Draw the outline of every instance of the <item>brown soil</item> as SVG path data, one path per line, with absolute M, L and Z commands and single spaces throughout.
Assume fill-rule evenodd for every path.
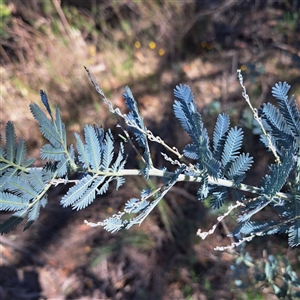
M 241 96 L 241 89 L 236 78 L 236 69 L 243 66 L 246 85 L 255 106 L 269 100 L 271 87 L 280 80 L 290 82 L 296 97 L 296 101 L 300 102 L 300 24 L 296 21 L 295 29 L 282 21 L 285 11 L 300 11 L 295 8 L 284 7 L 283 1 L 279 1 L 278 7 L 270 1 L 258 4 L 249 11 L 247 7 L 228 0 L 217 9 L 208 5 L 195 13 L 188 5 L 186 13 L 199 14 L 199 20 L 191 18 L 183 23 L 181 40 L 171 44 L 178 34 L 164 23 L 158 28 L 167 30 L 169 37 L 158 41 L 167 52 L 163 57 L 147 47 L 133 48 L 132 69 L 126 69 L 122 75 L 112 69 L 113 62 L 123 64 L 124 52 L 109 44 L 106 51 L 98 51 L 83 33 L 75 36 L 73 42 L 66 45 L 50 32 L 40 34 L 36 27 L 28 25 L 21 2 L 10 2 L 15 12 L 10 34 L 15 33 L 16 40 L 6 39 L 1 47 L 7 52 L 8 58 L 2 57 L 1 68 L 3 87 L 1 98 L 1 132 L 3 137 L 5 123 L 9 120 L 14 121 L 18 136 L 24 138 L 28 143 L 30 155 L 38 158 L 40 147 L 44 142 L 28 108 L 30 101 L 39 102 L 39 89 L 45 89 L 52 104 L 59 104 L 71 143 L 73 131 L 81 132 L 85 123 L 101 123 L 105 129 L 114 127 L 115 121 L 89 82 L 83 67 L 87 65 L 98 83 L 115 105 L 125 110 L 122 98 L 123 86 L 127 85 L 131 87 L 147 126 L 153 133 L 181 151 L 188 140 L 172 114 L 172 91 L 176 84 L 183 83 L 190 85 L 209 132 L 211 132 L 218 113 L 224 111 L 230 115 L 233 125 L 238 124 L 246 104 Z M 112 189 L 83 211 L 78 212 L 61 208 L 59 202 L 68 187 L 60 186 L 50 191 L 48 204 L 32 227 L 23 233 L 21 226 L 0 239 L 0 298 L 4 300 L 17 299 L 123 299 L 164 299 L 262 299 L 277 299 L 268 286 L 261 289 L 249 281 L 249 288 L 242 290 L 236 288 L 230 267 L 235 260 L 235 252 L 216 252 L 213 247 L 232 243 L 226 235 L 233 225 L 233 219 L 226 220 L 219 226 L 214 234 L 203 241 L 195 235 L 198 229 L 209 230 L 216 222 L 217 216 L 210 213 L 208 208 L 196 199 L 197 186 L 193 184 L 179 184 L 166 196 L 160 208 L 153 211 L 140 227 L 112 234 L 99 227 L 95 228 L 88 227 L 83 221 L 99 222 L 121 209 L 125 201 L 133 197 L 137 197 L 146 184 L 142 179 L 129 179 L 119 192 Z M 254 257 L 262 257 L 263 251 L 288 257 L 299 273 L 300 250 L 288 248 L 286 236 L 257 238 L 247 249 Z M 264 150 L 257 146 L 258 139 L 245 129 L 246 151 L 255 156 L 256 162 L 251 171 L 251 177 L 246 179 L 253 184 L 258 184 L 266 171 L 268 163 Z M 156 166 L 164 166 L 160 147 L 153 145 L 152 152 Z M 22 44 L 22 53 L 17 51 L 21 37 L 30 42 Z M 129 165 L 136 167 L 136 162 L 129 147 L 133 158 L 129 158 Z M 34 1 L 29 1 L 33 5 L 25 12 L 34 13 Z M 169 1 L 163 1 L 162 10 L 171 5 Z M 1 213 L 0 221 L 5 220 L 10 214 Z M 49 19 L 41 15 L 39 20 L 47 23 Z M 114 130 L 116 136 L 120 131 Z

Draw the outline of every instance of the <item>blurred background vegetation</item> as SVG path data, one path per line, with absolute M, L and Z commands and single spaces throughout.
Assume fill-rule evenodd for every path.
M 29 154 L 37 158 L 43 140 L 28 108 L 30 101 L 39 102 L 39 89 L 45 90 L 52 105 L 58 104 L 67 127 L 69 140 L 73 143 L 73 131 L 81 132 L 85 123 L 102 125 L 105 129 L 114 127 L 115 122 L 89 81 L 83 66 L 88 68 L 109 99 L 124 112 L 122 96 L 124 86 L 129 85 L 138 103 L 146 124 L 155 135 L 159 134 L 168 143 L 181 149 L 187 140 L 172 114 L 172 89 L 179 83 L 188 84 L 193 91 L 204 121 L 210 132 L 218 114 L 224 111 L 231 116 L 232 125 L 243 126 L 245 133 L 245 151 L 249 152 L 257 159 L 248 182 L 258 185 L 266 169 L 270 158 L 258 143 L 257 129 L 241 96 L 241 90 L 236 77 L 236 69 L 241 68 L 253 104 L 258 108 L 264 101 L 271 101 L 271 88 L 277 81 L 286 81 L 292 85 L 292 92 L 300 104 L 300 2 L 295 0 L 188 0 L 184 1 L 160 0 L 147 1 L 47 0 L 0 0 L 1 135 L 8 120 L 14 121 L 18 136 L 28 141 Z M 150 183 L 140 179 L 129 179 L 120 193 L 112 191 L 83 212 L 76 212 L 59 208 L 59 201 L 64 189 L 54 189 L 39 222 L 24 234 L 18 230 L 1 239 L 0 299 L 272 299 L 276 299 L 270 286 L 255 282 L 252 269 L 243 269 L 243 285 L 236 281 L 233 265 L 237 256 L 236 252 L 215 252 L 212 247 L 231 243 L 226 236 L 234 219 L 227 219 L 208 241 L 200 241 L 196 234 L 198 228 L 209 229 L 216 221 L 216 214 L 211 214 L 206 204 L 196 201 L 197 185 L 183 184 L 174 188 L 142 226 L 130 231 L 111 235 L 100 229 L 87 228 L 83 223 L 84 218 L 96 223 L 120 208 L 127 199 L 138 196 L 141 189 L 159 183 L 154 180 Z M 269 253 L 288 257 L 293 267 L 299 272 L 300 258 L 299 249 L 288 249 L 285 235 L 277 238 L 261 237 L 247 247 L 257 265 L 267 262 Z M 154 159 L 157 166 L 163 166 L 159 148 L 153 147 Z M 135 168 L 137 162 L 133 159 L 128 163 Z

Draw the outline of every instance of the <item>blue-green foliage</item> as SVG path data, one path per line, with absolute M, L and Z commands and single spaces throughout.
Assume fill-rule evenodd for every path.
M 218 116 L 213 135 L 213 151 L 211 151 L 210 142 L 207 131 L 204 127 L 200 114 L 197 110 L 193 95 L 189 87 L 185 85 L 178 85 L 174 91 L 176 99 L 173 106 L 175 115 L 179 120 L 184 130 L 186 130 L 193 142 L 187 145 L 184 150 L 184 155 L 189 158 L 196 160 L 195 166 L 199 169 L 200 173 L 203 178 L 203 182 L 197 194 L 199 199 L 203 200 L 209 196 L 211 197 L 211 204 L 212 208 L 220 208 L 228 196 L 228 189 L 223 187 L 213 186 L 209 185 L 207 179 L 209 175 L 215 178 L 229 179 L 233 180 L 235 184 L 239 184 L 244 179 L 246 171 L 250 168 L 253 162 L 253 158 L 248 154 L 240 153 L 242 144 L 243 134 L 242 129 L 236 127 L 229 129 L 230 122 L 229 118 L 225 113 Z
M 300 113 L 297 107 L 296 101 L 294 99 L 294 95 L 288 98 L 287 94 L 291 86 L 284 82 L 285 83 L 278 82 L 272 89 L 272 95 L 277 99 L 278 103 L 278 109 L 270 103 L 263 104 L 259 112 L 260 112 L 261 116 L 266 123 L 269 130 L 277 145 L 276 145 L 280 152 L 280 147 L 289 148 L 295 141 L 299 147 L 300 142 Z
M 300 114 L 293 96 L 288 99 L 287 93 L 290 88 L 289 84 L 280 82 L 272 88 L 272 94 L 278 101 L 279 107 L 278 109 L 270 103 L 263 104 L 259 112 L 269 135 L 275 147 L 280 159 L 280 163 L 271 164 L 267 175 L 263 178 L 261 186 L 264 194 L 247 204 L 241 215 L 238 219 L 242 224 L 235 230 L 234 234 L 238 235 L 248 228 L 248 234 L 251 232 L 260 232 L 261 235 L 266 234 L 273 234 L 276 232 L 283 233 L 288 233 L 288 238 L 290 246 L 298 246 L 300 243 L 300 207 L 299 194 L 300 138 Z M 267 205 L 273 207 L 280 217 L 280 221 L 249 221 L 251 217 Z M 275 196 L 281 190 L 288 180 L 289 186 L 290 201 L 284 201 L 279 198 Z M 269 149 L 268 141 L 264 137 L 263 142 Z
M 239 250 L 239 255 L 235 262 L 231 267 L 232 272 L 231 275 L 237 287 L 244 289 L 252 289 L 256 290 L 258 286 L 271 288 L 278 299 L 300 299 L 300 279 L 292 268 L 287 257 L 283 256 L 266 255 L 266 250 L 263 259 L 251 257 L 249 253 L 245 251 L 245 247 L 242 246 Z M 249 231 L 248 229 L 247 234 L 251 233 L 251 226 Z M 253 282 L 253 275 L 255 280 Z
M 0 155 L 1 159 L 0 164 L 0 190 L 2 190 L 5 183 L 13 177 L 22 173 L 26 173 L 26 169 L 34 163 L 35 159 L 30 159 L 26 160 L 27 150 L 26 145 L 23 139 L 20 139 L 18 144 L 17 141 L 14 126 L 12 122 L 8 122 L 6 126 L 5 132 L 6 136 L 6 147 L 4 148 L 0 145 Z M 0 140 L 1 142 L 1 135 Z
M 134 198 L 129 200 L 125 205 L 124 211 L 114 215 L 100 224 L 109 231 L 114 232 L 124 228 L 128 229 L 135 224 L 140 224 L 166 193 L 176 182 L 179 175 L 181 174 L 197 176 L 202 183 L 197 194 L 199 199 L 203 200 L 209 196 L 211 197 L 211 204 L 213 208 L 220 208 L 228 196 L 229 192 L 227 188 L 209 184 L 208 179 L 210 175 L 213 178 L 230 178 L 236 183 L 240 183 L 244 177 L 245 173 L 250 167 L 253 161 L 251 157 L 247 154 L 240 154 L 240 150 L 243 136 L 242 130 L 235 128 L 229 129 L 229 117 L 225 115 L 220 115 L 217 122 L 214 135 L 214 149 L 222 159 L 222 163 L 216 160 L 213 153 L 210 148 L 210 141 L 207 131 L 204 127 L 200 114 L 197 110 L 194 98 L 189 87 L 185 85 L 180 85 L 175 88 L 174 93 L 176 99 L 173 106 L 175 115 L 191 138 L 192 142 L 184 148 L 184 155 L 196 161 L 194 170 L 190 170 L 187 166 L 181 166 L 175 171 L 173 176 L 168 176 L 163 189 L 158 192 L 143 191 L 140 199 Z M 140 117 L 137 113 L 131 113 L 131 121 L 143 128 Z M 138 131 L 136 138 L 140 140 L 145 137 Z M 138 214 L 133 219 L 130 214 Z M 144 141 L 140 146 L 144 146 Z M 165 169 L 166 173 L 170 173 Z
M 35 160 L 26 160 L 26 148 L 23 139 L 17 144 L 13 124 L 9 121 L 6 128 L 6 150 L 0 147 L 1 170 L 0 211 L 16 211 L 9 219 L 0 225 L 0 233 L 7 233 L 28 215 L 28 221 L 25 230 L 39 217 L 40 207 L 45 207 L 47 200 L 47 193 L 52 184 L 55 184 L 55 180 L 61 179 L 66 183 L 70 173 L 75 171 L 82 176 L 75 186 L 71 187 L 61 201 L 63 207 L 72 206 L 75 210 L 83 209 L 92 202 L 97 194 L 101 195 L 107 191 L 111 181 L 115 180 L 117 189 L 125 182 L 124 178 L 116 175 L 123 169 L 126 161 L 123 145 L 121 143 L 119 153 L 114 161 L 114 142 L 110 130 L 105 134 L 102 128 L 86 125 L 84 129 L 85 145 L 77 134 L 75 134 L 77 152 L 76 156 L 73 146 L 67 147 L 65 126 L 61 119 L 58 107 L 55 108 L 55 119 L 52 113 L 46 94 L 41 90 L 41 98 L 50 118 L 50 120 L 37 104 L 31 103 L 30 108 L 33 115 L 39 123 L 41 133 L 50 142 L 41 148 L 41 158 L 48 162 L 43 169 L 29 168 Z
M 293 133 L 299 145 L 300 131 L 300 113 L 297 107 L 296 101 L 294 99 L 294 95 L 292 95 L 289 100 L 287 94 L 290 88 L 290 84 L 289 86 L 285 81 L 284 83 L 280 82 L 279 81 L 272 89 L 272 95 L 277 99 L 280 111 L 283 116 L 285 121 L 290 129 Z
M 75 134 L 76 140 L 76 146 L 78 153 L 78 159 L 81 166 L 79 170 L 85 174 L 80 181 L 68 191 L 61 201 L 62 207 L 72 206 L 73 209 L 80 210 L 91 204 L 97 195 L 101 195 L 107 192 L 110 183 L 115 179 L 117 183 L 116 188 L 117 190 L 125 181 L 123 177 L 117 176 L 118 172 L 124 168 L 126 161 L 124 154 L 124 149 L 122 144 L 120 144 L 120 150 L 115 161 L 113 161 L 114 155 L 114 143 L 112 135 L 109 130 L 105 135 L 103 129 L 95 126 L 86 125 L 84 129 L 85 145 L 82 141 L 78 134 Z
M 189 87 L 185 85 L 178 85 L 174 90 L 174 95 L 176 99 L 173 106 L 175 115 L 180 122 L 184 130 L 188 133 L 192 140 L 192 143 L 187 145 L 184 150 L 184 155 L 189 158 L 197 160 L 197 167 L 201 170 L 205 170 L 207 174 L 203 176 L 210 175 L 217 179 L 220 165 L 218 161 L 212 157 L 212 153 L 210 149 L 210 144 L 208 135 L 207 130 L 203 128 L 203 124 L 201 116 L 197 110 L 193 95 Z
M 174 173 L 166 182 L 163 188 L 158 191 L 152 192 L 148 189 L 141 192 L 141 199 L 133 198 L 127 201 L 125 205 L 124 212 L 120 212 L 105 220 L 101 224 L 107 231 L 114 232 L 118 231 L 122 229 L 128 229 L 135 225 L 140 225 L 143 221 L 156 206 L 159 202 L 165 195 L 174 185 L 177 181 L 178 177 L 185 169 L 185 167 L 179 167 Z M 131 215 L 136 213 L 136 216 L 132 218 Z M 128 216 L 128 218 L 125 217 Z
M 149 174 L 148 176 L 149 171 L 153 166 L 150 152 L 147 137 L 145 133 L 148 130 L 144 124 L 143 119 L 140 115 L 136 102 L 129 87 L 125 87 L 125 92 L 123 96 L 127 107 L 129 109 L 129 113 L 127 114 L 128 120 L 136 126 L 129 126 L 129 130 L 133 132 L 138 145 L 144 149 L 143 157 L 146 164 L 144 168 L 141 171 L 144 176 L 149 180 Z
M 28 173 L 16 175 L 7 180 L 0 192 L 1 210 L 8 211 L 15 211 L 15 213 L 7 220 L 0 225 L 0 233 L 7 233 L 22 221 L 26 217 L 28 217 L 28 222 L 24 229 L 29 228 L 34 221 L 39 217 L 40 208 L 45 206 L 47 202 L 47 195 L 45 192 L 48 184 L 51 179 L 51 174 L 45 170 L 36 169 L 32 167 Z
M 9 232 L 14 227 L 20 223 L 28 215 L 28 219 L 27 228 L 31 225 L 33 221 L 38 218 L 40 206 L 46 205 L 46 196 L 40 196 L 44 188 L 44 183 L 41 184 L 45 177 L 39 170 L 33 169 L 29 172 L 26 170 L 34 164 L 34 159 L 30 159 L 26 160 L 26 144 L 22 139 L 17 143 L 14 127 L 12 122 L 8 122 L 6 126 L 6 145 L 5 149 L 0 146 L 0 195 L 1 211 L 15 211 L 11 218 L 10 218 L 0 225 L 0 232 L 5 233 Z M 39 201 L 35 201 L 38 197 Z
M 42 101 L 47 110 L 50 117 L 50 121 L 47 116 L 37 104 L 33 103 L 30 104 L 30 109 L 35 119 L 39 122 L 40 130 L 43 135 L 49 142 L 49 144 L 44 145 L 41 150 L 41 159 L 53 162 L 57 162 L 56 171 L 58 177 L 62 177 L 66 175 L 70 169 L 75 168 L 75 166 L 73 162 L 74 158 L 74 153 L 72 144 L 68 150 L 67 146 L 65 126 L 61 119 L 59 107 L 55 106 L 55 118 L 53 117 L 51 109 L 45 92 L 41 91 L 40 93 Z
M 214 158 L 219 161 L 221 160 L 222 152 L 224 144 L 225 144 L 226 134 L 229 128 L 230 122 L 229 116 L 224 113 L 218 116 L 213 135 L 213 144 L 214 154 Z
M 190 88 L 185 85 L 176 86 L 174 90 L 175 101 L 173 106 L 175 115 L 192 140 L 184 147 L 183 154 L 178 156 L 179 160 L 172 164 L 178 166 L 174 172 L 163 166 L 153 167 L 148 142 L 148 131 L 138 110 L 137 104 L 129 88 L 125 89 L 124 99 L 130 113 L 121 115 L 127 126 L 126 134 L 131 133 L 137 144 L 143 151 L 145 166 L 140 172 L 147 179 L 158 170 L 164 184 L 154 190 L 148 189 L 142 191 L 139 198 L 132 198 L 125 203 L 124 210 L 99 223 L 108 231 L 113 232 L 129 228 L 143 221 L 178 180 L 192 176 L 200 185 L 197 195 L 199 200 L 209 198 L 212 209 L 219 209 L 230 196 L 246 204 L 237 217 L 238 225 L 230 235 L 239 237 L 243 236 L 282 233 L 288 233 L 289 245 L 294 246 L 300 245 L 300 159 L 299 155 L 300 135 L 300 113 L 293 98 L 286 97 L 290 85 L 279 83 L 272 89 L 273 96 L 278 100 L 278 108 L 268 103 L 263 105 L 259 111 L 259 116 L 269 136 L 261 139 L 269 150 L 272 146 L 280 160 L 269 166 L 269 172 L 263 179 L 260 188 L 250 187 L 246 188 L 242 183 L 253 162 L 253 158 L 247 153 L 242 152 L 243 131 L 239 128 L 230 126 L 229 116 L 220 113 L 216 122 L 211 143 Z M 41 158 L 47 162 L 43 169 L 33 168 L 33 160 L 26 160 L 26 147 L 23 140 L 17 141 L 13 124 L 8 122 L 6 128 L 6 148 L 0 147 L 0 210 L 13 212 L 12 216 L 0 226 L 1 233 L 6 233 L 28 216 L 27 228 L 38 218 L 41 207 L 45 207 L 47 200 L 47 193 L 50 187 L 61 182 L 67 183 L 71 174 L 76 173 L 78 178 L 75 183 L 62 198 L 61 203 L 63 207 L 69 206 L 77 210 L 84 209 L 93 202 L 97 195 L 102 195 L 107 192 L 111 182 L 116 181 L 116 190 L 125 182 L 122 171 L 125 171 L 126 158 L 123 145 L 116 146 L 111 132 L 97 126 L 84 125 L 84 140 L 75 132 L 76 145 L 67 145 L 65 126 L 61 118 L 59 108 L 56 106 L 53 114 L 46 94 L 41 90 L 41 99 L 47 114 L 36 104 L 30 104 L 31 112 L 39 124 L 41 132 L 48 142 L 41 148 Z M 278 220 L 252 220 L 252 217 L 262 211 L 266 206 L 271 206 L 278 214 Z M 256 198 L 248 199 L 242 190 L 256 194 Z M 285 198 L 278 194 L 285 187 Z M 289 185 L 285 186 L 288 179 Z

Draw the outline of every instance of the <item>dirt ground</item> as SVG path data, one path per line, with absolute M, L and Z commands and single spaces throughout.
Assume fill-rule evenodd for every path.
M 88 80 L 83 64 L 88 67 L 113 104 L 125 110 L 122 94 L 124 86 L 129 85 L 137 101 L 147 127 L 170 145 L 182 150 L 188 140 L 172 113 L 173 88 L 180 83 L 188 84 L 192 89 L 204 122 L 211 134 L 218 113 L 225 111 L 230 116 L 232 125 L 245 125 L 242 116 L 246 107 L 236 75 L 236 69 L 242 68 L 249 94 L 256 107 L 271 99 L 271 87 L 280 80 L 290 83 L 297 101 L 300 105 L 300 40 L 299 7 L 292 1 L 250 1 L 224 1 L 217 7 L 215 1 L 188 1 L 191 5 L 173 6 L 173 1 L 162 1 L 161 10 L 149 5 L 149 12 L 153 9 L 152 23 L 146 19 L 138 24 L 148 30 L 158 30 L 163 35 L 155 41 L 157 46 L 154 50 L 149 42 L 154 39 L 139 35 L 135 38 L 128 34 L 132 42 L 131 52 L 127 53 L 120 37 L 119 44 L 107 43 L 101 51 L 90 32 L 78 31 L 72 38 L 72 43 L 60 42 L 52 32 L 37 30 L 37 21 L 49 26 L 56 20 L 41 12 L 34 25 L 26 21 L 34 15 L 36 2 L 32 0 L 26 10 L 20 1 L 7 1 L 12 9 L 13 20 L 7 29 L 8 35 L 2 38 L 1 74 L 2 78 L 1 103 L 1 136 L 8 120 L 14 121 L 18 136 L 28 141 L 29 155 L 35 157 L 40 165 L 39 150 L 44 142 L 28 108 L 30 101 L 39 102 L 39 89 L 46 89 L 51 103 L 58 104 L 67 127 L 68 137 L 73 143 L 73 131 L 82 132 L 83 124 L 101 124 L 105 129 L 112 128 L 117 140 L 120 133 L 115 127 L 115 121 Z M 234 224 L 234 218 L 229 218 L 219 225 L 215 233 L 203 241 L 195 235 L 198 229 L 208 230 L 216 223 L 217 215 L 196 198 L 197 185 L 185 183 L 176 185 L 140 227 L 112 234 L 99 227 L 92 228 L 84 224 L 84 220 L 95 222 L 101 221 L 122 208 L 126 200 L 139 196 L 139 192 L 148 185 L 142 178 L 128 178 L 125 185 L 118 192 L 111 188 L 107 194 L 98 198 L 88 207 L 82 211 L 61 208 L 60 200 L 69 186 L 53 187 L 48 198 L 48 204 L 32 227 L 25 232 L 21 226 L 0 238 L 0 300 L 19 299 L 77 300 L 91 299 L 150 300 L 189 299 L 198 300 L 229 299 L 276 299 L 270 287 L 258 285 L 245 273 L 244 289 L 237 288 L 232 270 L 237 255 L 248 251 L 256 259 L 270 254 L 287 256 L 300 278 L 300 248 L 288 248 L 287 236 L 261 237 L 235 251 L 215 252 L 214 247 L 232 243 L 226 235 Z M 268 157 L 262 147 L 258 146 L 258 137 L 253 135 L 250 128 L 244 127 L 245 134 L 244 151 L 252 154 L 256 161 L 246 181 L 254 185 L 259 183 L 268 166 Z M 120 1 L 115 11 L 118 18 L 131 15 L 122 11 L 124 2 L 132 11 L 144 8 L 132 1 Z M 157 167 L 165 165 L 160 147 L 152 145 L 153 161 Z M 76 5 L 83 16 L 87 16 L 88 9 L 82 1 L 63 1 L 67 6 Z M 67 28 L 59 8 L 53 4 L 59 17 L 57 22 L 60 33 Z M 130 147 L 128 165 L 132 168 L 139 167 Z M 9 217 L 9 213 L 1 212 L 0 217 L 1 222 Z M 116 40 L 119 35 L 116 29 L 111 33 Z M 115 63 L 126 67 L 115 70 Z M 151 185 L 159 184 L 158 180 L 152 179 Z M 146 46 L 137 47 L 140 39 Z M 174 15 L 167 17 L 171 8 Z M 103 24 L 102 32 L 109 31 Z M 273 218 L 272 212 L 268 212 L 268 217 Z

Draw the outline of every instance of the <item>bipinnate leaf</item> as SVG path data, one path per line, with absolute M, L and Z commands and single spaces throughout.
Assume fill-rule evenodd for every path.
M 101 162 L 101 147 L 96 133 L 93 127 L 89 125 L 86 125 L 84 129 L 84 134 L 86 143 L 85 150 L 87 153 L 89 164 L 92 170 L 99 171 L 99 169 Z
M 33 114 L 34 118 L 38 121 L 41 133 L 55 148 L 59 148 L 63 145 L 62 144 L 61 138 L 56 129 L 56 126 L 54 126 L 54 122 L 49 120 L 46 115 L 38 105 L 34 103 L 31 103 L 30 106 L 31 113 Z
M 286 122 L 296 138 L 300 138 L 300 113 L 297 107 L 296 100 L 295 102 L 294 96 L 291 96 L 289 100 L 287 94 L 291 86 L 286 83 L 287 82 L 281 83 L 283 82 L 278 82 L 272 89 L 272 95 L 276 98 L 278 102 L 279 108 Z
M 236 179 L 241 176 L 245 174 L 249 169 L 251 166 L 253 162 L 253 158 L 248 156 L 250 155 L 248 154 L 242 153 L 233 161 L 228 172 L 228 177 L 231 179 Z
M 230 122 L 228 115 L 224 113 L 220 114 L 219 115 L 214 129 L 213 138 L 214 158 L 218 160 L 221 158 L 222 152 L 226 139 L 226 134 L 229 128 Z
M 30 109 L 34 117 L 39 123 L 40 130 L 44 137 L 48 140 L 50 144 L 44 145 L 41 150 L 41 158 L 48 161 L 57 162 L 58 172 L 58 176 L 63 176 L 76 167 L 71 154 L 68 149 L 67 145 L 65 125 L 62 121 L 60 111 L 56 105 L 55 110 L 55 120 L 52 114 L 48 99 L 45 92 L 41 91 L 41 98 L 43 103 L 46 108 L 48 113 L 50 116 L 50 120 L 37 104 L 33 103 L 30 104 Z
M 272 152 L 276 158 L 275 163 L 270 165 L 268 174 L 264 178 L 260 188 L 242 183 L 253 162 L 253 158 L 249 154 L 241 153 L 243 134 L 243 130 L 236 127 L 230 129 L 230 118 L 224 113 L 219 115 L 214 128 L 212 145 L 190 88 L 180 84 L 174 90 L 175 101 L 173 107 L 175 116 L 189 136 L 191 140 L 183 149 L 184 158 L 176 148 L 171 148 L 163 141 L 153 136 L 146 126 L 130 89 L 126 86 L 124 95 L 125 103 L 130 112 L 123 114 L 112 105 L 89 74 L 91 80 L 97 90 L 118 120 L 118 124 L 125 132 L 127 141 L 134 145 L 128 138 L 130 132 L 142 151 L 144 165 L 141 170 L 124 170 L 126 162 L 123 144 L 117 150 L 112 133 L 96 125 L 84 125 L 83 139 L 75 132 L 76 148 L 67 145 L 65 125 L 62 120 L 59 108 L 55 107 L 52 112 L 46 93 L 41 89 L 40 93 L 43 109 L 33 102 L 29 105 L 34 118 L 38 121 L 41 134 L 49 141 L 41 149 L 41 159 L 48 161 L 43 169 L 32 168 L 33 160 L 26 160 L 27 152 L 25 142 L 17 139 L 13 123 L 8 121 L 5 130 L 5 147 L 0 146 L 0 211 L 12 212 L 11 217 L 0 225 L 0 234 L 7 233 L 27 217 L 26 230 L 39 217 L 41 208 L 47 204 L 47 193 L 52 185 L 62 183 L 69 183 L 68 175 L 75 175 L 75 185 L 71 186 L 61 201 L 62 206 L 80 210 L 85 208 L 93 202 L 96 197 L 107 192 L 112 182 L 116 180 L 116 190 L 124 183 L 124 174 L 131 175 L 138 173 L 148 179 L 150 175 L 161 177 L 162 183 L 158 188 L 144 189 L 138 198 L 132 198 L 125 203 L 124 210 L 99 223 L 108 231 L 114 232 L 141 224 L 163 198 L 178 181 L 187 180 L 196 181 L 199 185 L 197 196 L 199 200 L 209 199 L 212 209 L 219 209 L 224 204 L 230 193 L 237 202 L 224 217 L 233 209 L 238 208 L 237 216 L 238 226 L 233 230 L 232 235 L 247 240 L 256 235 L 287 233 L 290 247 L 300 246 L 300 194 L 299 190 L 300 174 L 300 113 L 293 96 L 288 98 L 287 94 L 290 88 L 289 84 L 280 82 L 273 87 L 272 93 L 278 102 L 278 108 L 269 103 L 263 104 L 259 111 L 250 106 L 262 134 L 261 140 Z M 165 154 L 165 159 L 178 169 L 170 173 L 165 167 L 158 169 L 153 167 L 148 139 L 158 143 L 177 156 L 176 160 Z M 259 220 L 254 217 L 268 206 L 279 215 L 277 219 Z M 273 280 L 275 276 L 273 265 L 269 262 L 264 269 L 269 280 Z M 244 91 L 243 96 L 250 103 L 243 84 L 240 80 Z M 279 293 L 280 288 L 273 283 L 275 293 Z
M 33 159 L 26 159 L 27 154 L 27 150 L 25 142 L 21 138 L 18 143 L 17 140 L 15 130 L 12 122 L 8 122 L 5 129 L 6 141 L 5 149 L 0 146 L 0 191 L 4 189 L 5 183 L 13 177 L 23 173 L 26 173 L 26 169 L 31 166 L 36 161 Z M 1 134 L 0 139 L 1 141 Z
M 212 197 L 210 201 L 210 204 L 213 209 L 219 209 L 224 203 L 228 196 L 228 193 L 226 189 L 221 190 L 223 191 L 216 191 L 212 193 Z
M 104 130 L 94 126 L 86 125 L 84 129 L 85 145 L 77 133 L 75 135 L 79 161 L 82 165 L 82 171 L 87 173 L 77 182 L 75 186 L 71 187 L 61 201 L 63 207 L 71 206 L 74 209 L 79 210 L 83 209 L 92 203 L 97 195 L 101 195 L 107 192 L 110 183 L 115 179 L 117 183 L 116 188 L 117 190 L 125 181 L 122 176 L 115 176 L 119 171 L 124 169 L 126 161 L 126 157 L 124 155 L 124 148 L 121 143 L 117 157 L 114 162 L 114 141 L 110 130 L 104 134 Z
M 113 216 L 103 221 L 102 224 L 103 228 L 109 232 L 113 233 L 118 231 L 124 228 L 124 221 L 123 221 L 119 218 Z
M 272 136 L 273 140 L 277 142 L 277 144 L 278 148 L 283 147 L 287 149 L 288 149 L 293 142 L 294 138 L 293 135 L 294 135 L 291 130 L 283 116 L 280 112 L 275 106 L 270 103 L 264 103 L 259 111 L 262 117 L 268 126 L 268 131 L 270 131 Z
M 6 157 L 8 161 L 13 162 L 14 162 L 16 153 L 17 145 L 16 136 L 14 128 L 13 123 L 9 121 L 6 126 L 5 132 L 6 134 Z
M 26 207 L 26 209 L 15 212 L 11 217 L 2 223 L 0 225 L 0 234 L 6 234 L 10 232 L 12 230 L 18 225 L 22 222 L 28 213 L 28 209 Z
M 200 170 L 206 172 L 213 177 L 217 177 L 218 170 L 220 165 L 216 160 L 212 158 L 212 154 L 210 148 L 210 143 L 207 131 L 203 126 L 201 115 L 197 111 L 196 105 L 193 94 L 188 86 L 179 84 L 174 90 L 174 95 L 176 99 L 173 104 L 174 114 L 181 124 L 184 130 L 188 133 L 192 140 L 192 143 L 186 146 L 184 150 L 184 154 L 188 157 L 193 159 L 197 159 Z
M 226 139 L 226 140 L 223 151 L 221 161 L 224 168 L 226 169 L 229 163 L 236 159 L 238 156 L 241 148 L 243 137 L 243 132 L 241 128 L 233 127 L 235 128 L 231 128 Z
M 29 208 L 28 207 L 28 203 L 23 200 L 22 198 L 17 195 L 6 192 L 0 192 L 0 211 L 16 211 Z
M 293 247 L 298 247 L 300 244 L 300 187 L 298 187 L 297 190 L 294 200 L 291 206 L 292 214 L 292 220 L 290 228 L 288 230 L 288 241 L 290 246 Z
M 129 87 L 125 87 L 125 92 L 123 96 L 125 100 L 125 103 L 130 112 L 126 115 L 126 119 L 132 123 L 136 125 L 137 128 L 128 124 L 129 130 L 133 132 L 138 145 L 144 149 L 143 156 L 146 164 L 144 168 L 141 170 L 141 174 L 143 174 L 147 180 L 149 178 L 148 174 L 153 165 L 151 156 L 148 142 L 147 137 L 145 133 L 147 129 L 141 116 L 138 109 L 136 101 L 133 96 L 131 91 Z
M 297 147 L 295 143 L 293 147 L 292 147 L 288 150 L 282 150 L 283 154 L 281 158 L 281 163 L 279 164 L 272 164 L 269 168 L 269 174 L 268 174 L 264 177 L 262 187 L 266 195 L 271 198 L 271 197 L 275 196 L 276 193 L 279 192 L 285 183 L 295 163 L 295 157 L 294 159 L 295 150 Z
M 41 100 L 44 105 L 46 108 L 50 117 L 53 119 L 51 110 L 48 100 L 48 96 L 47 98 L 46 92 L 45 92 L 42 90 L 40 90 L 40 94 Z
M 52 186 L 48 183 L 57 175 L 54 175 L 48 171 L 35 168 L 31 168 L 27 174 L 23 174 L 12 177 L 4 184 L 5 192 L 0 192 L 0 211 L 14 211 L 15 213 L 7 220 L 0 225 L 0 234 L 7 233 L 20 223 L 28 216 L 28 221 L 24 229 L 25 230 L 30 227 L 33 222 L 36 221 L 39 216 L 40 208 L 45 206 L 47 202 L 47 190 Z
M 124 211 L 114 215 L 103 221 L 100 225 L 104 227 L 107 231 L 114 232 L 118 231 L 122 229 L 129 229 L 135 225 L 140 225 L 143 221 L 157 205 L 165 195 L 174 185 L 177 182 L 178 176 L 184 172 L 187 166 L 182 166 L 177 169 L 162 188 L 157 192 L 152 194 L 150 189 L 143 190 L 141 193 L 141 199 L 133 198 L 127 201 L 125 205 Z M 127 219 L 121 219 L 126 214 L 136 214 L 133 218 Z M 150 197 L 153 197 L 153 200 L 151 201 Z

